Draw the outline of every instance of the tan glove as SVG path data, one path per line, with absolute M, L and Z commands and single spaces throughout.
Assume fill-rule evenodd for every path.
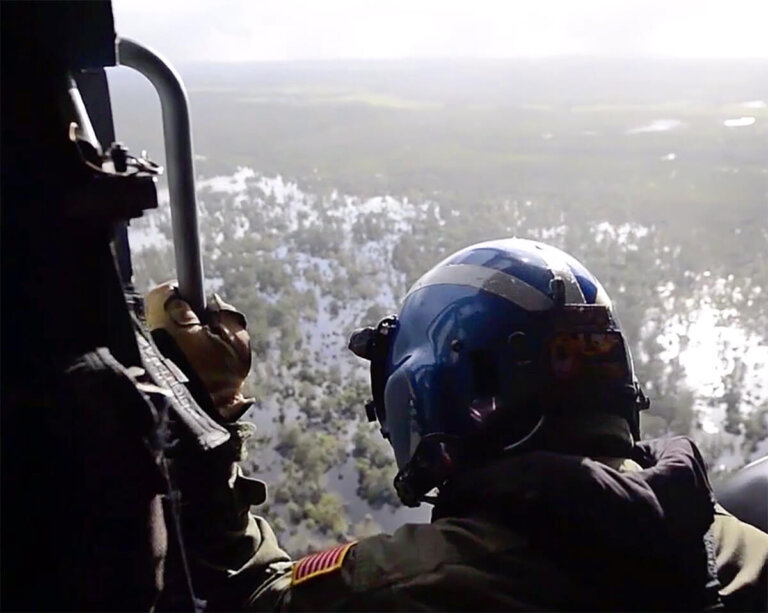
M 176 283 L 172 280 L 156 287 L 147 294 L 145 301 L 146 320 L 150 331 L 164 329 L 173 339 L 209 393 L 214 408 L 222 419 L 229 421 L 237 419 L 255 400 L 242 395 L 242 386 L 251 368 L 251 357 L 250 340 L 244 315 L 214 293 L 208 303 L 203 324 L 188 303 L 180 297 Z

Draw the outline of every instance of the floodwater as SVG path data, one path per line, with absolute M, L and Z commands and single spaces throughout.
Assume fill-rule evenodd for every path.
M 749 116 L 745 116 L 737 118 L 727 119 L 723 123 L 724 126 L 729 127 L 747 127 L 753 125 L 756 121 L 755 117 Z
M 646 133 L 663 132 L 672 130 L 681 127 L 683 123 L 682 121 L 675 119 L 657 119 L 645 125 L 630 129 L 626 133 L 631 135 L 636 134 Z

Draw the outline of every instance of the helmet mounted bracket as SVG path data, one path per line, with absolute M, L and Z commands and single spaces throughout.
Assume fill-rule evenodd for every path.
M 390 315 L 381 319 L 375 328 L 369 327 L 355 330 L 350 337 L 348 348 L 357 356 L 370 361 L 370 370 L 372 394 L 373 398 L 365 405 L 366 416 L 369 422 L 379 421 L 381 433 L 387 440 L 389 436 L 386 424 L 386 413 L 384 399 L 384 394 L 386 383 L 386 363 L 393 332 L 398 328 L 398 320 L 396 315 Z

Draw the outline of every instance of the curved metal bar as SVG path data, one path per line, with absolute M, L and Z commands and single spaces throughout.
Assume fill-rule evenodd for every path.
M 189 107 L 185 88 L 177 72 L 164 58 L 148 48 L 128 38 L 119 38 L 117 44 L 118 64 L 137 70 L 151 82 L 158 94 L 161 102 L 172 224 L 176 269 L 181 296 L 189 303 L 197 314 L 202 316 L 205 306 L 202 262 L 198 226 L 194 162 Z

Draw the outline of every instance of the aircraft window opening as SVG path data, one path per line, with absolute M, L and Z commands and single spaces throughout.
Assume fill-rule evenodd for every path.
M 339 536 L 394 530 L 405 521 L 426 519 L 428 510 L 402 508 L 391 483 L 396 471 L 391 449 L 362 410 L 369 397 L 368 366 L 345 349 L 349 332 L 394 312 L 420 275 L 460 247 L 513 235 L 550 244 L 576 256 L 605 286 L 596 288 L 577 264 L 563 263 L 572 273 L 573 288 L 598 302 L 610 294 L 628 339 L 639 379 L 652 403 L 641 419 L 644 435 L 689 434 L 699 443 L 715 480 L 768 453 L 768 335 L 768 219 L 766 215 L 768 96 L 764 81 L 768 50 L 755 45 L 749 23 L 741 40 L 736 22 L 718 7 L 724 42 L 684 39 L 683 13 L 670 8 L 679 38 L 651 14 L 633 26 L 605 7 L 612 34 L 591 42 L 579 37 L 565 2 L 544 2 L 565 12 L 561 20 L 545 19 L 533 9 L 522 9 L 518 19 L 538 29 L 507 48 L 501 28 L 479 13 L 462 25 L 458 2 L 430 22 L 434 36 L 421 12 L 382 14 L 351 7 L 372 47 L 357 47 L 354 37 L 312 8 L 286 26 L 287 15 L 269 8 L 275 32 L 269 34 L 244 3 L 231 15 L 198 2 L 179 15 L 160 4 L 115 1 L 116 30 L 167 54 L 185 83 L 190 103 L 205 289 L 244 310 L 255 355 L 246 393 L 259 399 L 248 414 L 263 438 L 245 468 L 269 482 L 276 496 L 265 512 L 292 553 L 304 553 L 312 544 L 337 542 Z M 122 67 L 108 70 L 118 138 L 134 150 L 149 149 L 153 160 L 166 167 L 159 105 L 150 86 Z M 129 225 L 137 290 L 144 291 L 174 276 L 172 223 L 165 205 Z M 178 43 L 156 35 L 152 27 L 178 19 L 187 32 Z M 482 386 L 496 388 L 499 378 L 476 359 Z M 656 47 L 631 47 L 645 28 L 656 33 Z M 441 36 L 459 30 L 454 57 L 441 46 Z M 393 29 L 389 40 L 374 34 L 376 18 Z M 167 186 L 160 180 L 160 200 L 168 203 Z M 586 2 L 589 23 L 599 18 Z M 330 1 L 338 21 L 346 15 Z

